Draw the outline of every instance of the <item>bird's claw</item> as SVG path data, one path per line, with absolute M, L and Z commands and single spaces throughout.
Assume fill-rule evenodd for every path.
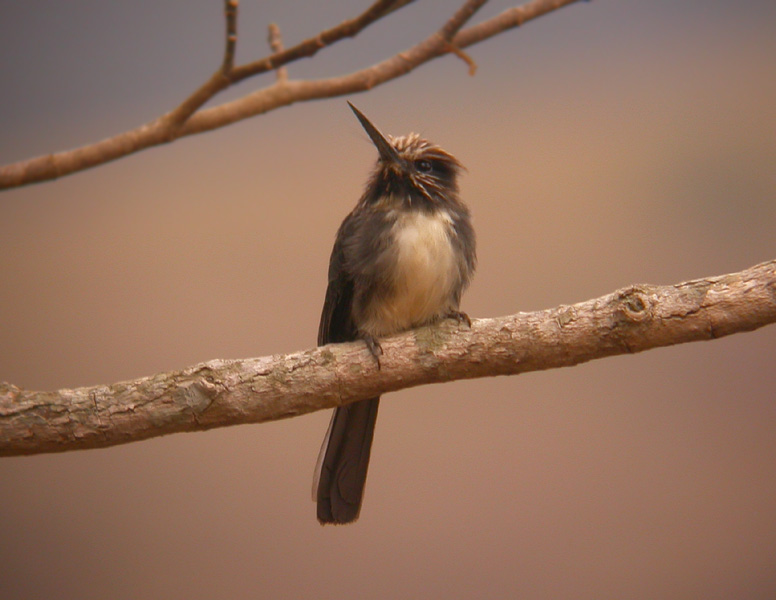
M 447 313 L 446 317 L 455 320 L 460 323 L 465 323 L 470 329 L 472 325 L 471 319 L 465 312 L 457 311 L 451 311 Z
M 369 335 L 364 335 L 363 338 L 365 342 L 367 347 L 372 355 L 376 361 L 378 370 L 381 368 L 380 355 L 383 355 L 383 350 L 377 338 L 373 336 Z

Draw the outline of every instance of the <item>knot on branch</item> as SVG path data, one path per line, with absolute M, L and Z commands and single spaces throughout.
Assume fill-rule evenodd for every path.
M 570 323 L 571 323 L 577 319 L 577 311 L 573 306 L 561 305 L 555 310 L 555 320 L 561 330 Z
M 175 395 L 177 400 L 189 408 L 195 419 L 207 409 L 215 400 L 219 392 L 217 386 L 205 379 L 199 379 L 199 380 L 183 383 L 177 390 Z
M 623 317 L 627 321 L 635 323 L 639 323 L 647 320 L 652 317 L 652 303 L 647 293 L 643 289 L 633 286 L 617 292 L 616 299 L 617 305 L 615 312 Z

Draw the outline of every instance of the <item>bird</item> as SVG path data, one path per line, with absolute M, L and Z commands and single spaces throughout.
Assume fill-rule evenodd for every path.
M 476 266 L 476 242 L 469 209 L 459 197 L 458 177 L 465 168 L 453 155 L 415 133 L 397 137 L 383 135 L 361 111 L 348 101 L 350 107 L 378 151 L 378 159 L 356 206 L 344 219 L 337 232 L 329 263 L 327 288 L 318 331 L 318 345 L 363 340 L 380 368 L 381 338 L 450 318 L 471 327 L 471 320 L 459 307 L 462 294 L 469 284 Z M 313 498 L 317 503 L 317 518 L 321 524 L 343 524 L 355 521 L 360 514 L 380 396 L 335 408 L 318 457 L 313 485 Z

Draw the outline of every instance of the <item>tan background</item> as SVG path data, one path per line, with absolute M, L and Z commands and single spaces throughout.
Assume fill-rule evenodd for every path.
M 391 394 L 382 405 L 363 516 L 354 527 L 320 528 L 308 495 L 313 466 L 329 415 L 322 413 L 277 423 L 168 437 L 105 450 L 0 460 L 0 598 L 124 598 L 771 598 L 776 596 L 776 405 L 774 401 L 776 329 L 526 376 L 454 383 Z M 421 132 L 458 156 L 469 168 L 461 189 L 475 216 L 481 266 L 462 307 L 477 318 L 578 302 L 636 282 L 665 283 L 734 271 L 774 257 L 776 209 L 776 3 L 764 1 L 602 0 L 565 9 L 471 50 L 480 70 L 470 79 L 462 62 L 449 56 L 371 93 L 350 98 L 387 133 Z M 342 99 L 299 105 L 55 182 L 0 194 L 0 379 L 37 390 L 120 381 L 215 358 L 256 356 L 308 348 L 315 340 L 328 256 L 336 228 L 356 200 L 376 154 Z M 198 85 L 220 61 L 222 25 L 220 1 L 152 2 L 43 1 L 0 4 L 0 160 L 6 162 L 99 139 L 153 118 Z M 318 57 L 291 67 L 291 77 L 332 75 L 367 65 L 433 31 L 455 3 L 424 2 Z M 264 2 L 242 1 L 239 59 L 263 55 L 266 23 L 276 20 L 289 44 L 356 13 L 362 3 Z M 253 90 L 267 79 L 245 82 L 236 93 Z M 485 15 L 510 5 L 496 2 Z

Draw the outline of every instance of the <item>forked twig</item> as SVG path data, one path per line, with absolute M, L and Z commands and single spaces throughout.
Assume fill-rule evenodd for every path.
M 286 73 L 280 69 L 291 62 L 310 56 L 342 39 L 355 36 L 376 21 L 409 4 L 414 0 L 378 0 L 360 15 L 322 32 L 288 49 L 283 49 L 279 35 L 271 38 L 272 54 L 260 60 L 235 66 L 238 0 L 225 0 L 226 38 L 223 60 L 219 69 L 201 86 L 176 108 L 156 119 L 139 127 L 100 141 L 67 151 L 37 157 L 0 167 L 0 190 L 50 180 L 108 162 L 153 146 L 169 142 L 181 137 L 214 129 L 297 102 L 361 92 L 406 74 L 422 64 L 451 52 L 469 64 L 469 72 L 473 73 L 476 67 L 474 62 L 462 49 L 521 25 L 526 22 L 580 0 L 532 0 L 468 28 L 462 28 L 487 0 L 467 0 L 439 30 L 414 46 L 376 64 L 349 74 L 318 80 L 289 80 Z M 232 85 L 249 77 L 273 70 L 277 71 L 277 79 L 269 85 L 235 100 L 207 109 L 201 108 L 212 98 Z

